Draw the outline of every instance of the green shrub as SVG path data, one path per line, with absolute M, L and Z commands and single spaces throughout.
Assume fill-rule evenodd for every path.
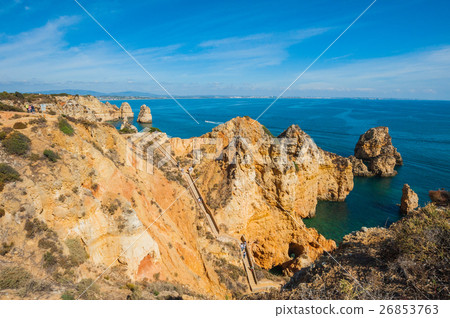
M 50 110 L 46 112 L 50 115 L 56 115 L 56 112 L 54 110 Z
M 9 243 L 9 244 L 4 242 L 3 241 L 2 246 L 0 249 L 0 255 L 3 256 L 7 254 L 12 249 L 14 245 L 14 242 Z
M 24 112 L 24 110 L 18 107 L 8 105 L 0 102 L 0 111 L 5 111 L 20 112 Z
M 121 134 L 130 134 L 135 133 L 135 130 L 129 127 L 125 127 L 119 130 L 120 135 Z
M 32 277 L 30 273 L 23 268 L 17 266 L 15 267 L 7 267 L 0 271 L 0 290 L 7 289 L 17 289 L 25 286 L 29 282 Z
M 47 157 L 51 162 L 55 162 L 59 159 L 60 159 L 59 155 L 55 152 L 51 150 L 47 149 L 43 151 L 43 153 L 45 157 Z
M 7 127 L 3 128 L 0 132 L 0 140 L 3 140 L 14 130 L 10 127 Z
M 0 218 L 4 216 L 5 214 L 5 210 L 2 208 L 0 208 Z
M 81 243 L 79 239 L 75 238 L 71 239 L 66 239 L 65 243 L 69 250 L 70 256 L 70 260 L 75 266 L 79 266 L 87 260 L 89 256 Z
M 75 299 L 74 296 L 73 292 L 69 291 L 65 291 L 61 296 L 61 299 L 64 300 L 73 300 Z
M 38 241 L 38 247 L 46 250 L 50 250 L 50 252 L 56 252 L 58 251 L 58 247 L 56 242 L 53 240 L 46 237 L 42 238 Z
M 36 118 L 29 121 L 29 124 L 35 125 L 33 124 L 41 125 L 45 125 L 47 122 L 46 118 L 42 116 L 37 118 Z
M 60 117 L 58 122 L 58 126 L 61 131 L 65 134 L 71 136 L 75 135 L 74 134 L 74 130 L 73 128 L 68 122 L 65 118 Z
M 14 122 L 13 128 L 16 129 L 20 130 L 21 129 L 25 129 L 27 128 L 27 124 L 23 122 L 16 122 L 15 124 Z
M 76 287 L 76 290 L 78 294 L 81 299 L 89 299 L 93 300 L 97 299 L 97 295 L 99 291 L 98 287 L 92 279 L 84 279 L 80 281 Z
M 5 184 L 9 182 L 19 181 L 20 179 L 20 175 L 15 169 L 8 165 L 4 163 L 0 163 L 0 183 L 4 183 Z
M 48 227 L 45 222 L 39 220 L 35 218 L 33 220 L 27 219 L 26 224 L 25 222 L 24 230 L 27 232 L 26 235 L 27 238 L 34 238 L 36 234 L 39 234 L 48 230 Z
M 43 266 L 44 268 L 48 268 L 52 267 L 57 264 L 57 259 L 53 254 L 53 253 L 49 251 L 45 253 L 43 257 Z
M 13 133 L 6 137 L 2 142 L 3 145 L 6 151 L 11 154 L 20 155 L 24 155 L 30 150 L 31 140 L 26 136 L 21 133 L 17 132 L 13 132 Z
M 270 131 L 268 128 L 263 125 L 262 127 L 265 133 L 270 137 L 275 137 Z
M 37 154 L 35 153 L 31 153 L 33 154 L 30 154 L 29 159 L 34 162 L 38 161 L 40 158 L 41 157 Z
M 156 127 L 151 127 L 149 131 L 152 132 L 157 132 L 155 131 L 160 132 L 162 131 L 158 128 Z

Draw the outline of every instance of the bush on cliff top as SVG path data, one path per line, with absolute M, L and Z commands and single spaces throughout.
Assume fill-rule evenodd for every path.
M 264 131 L 268 136 L 273 138 L 274 137 L 275 137 L 268 128 L 263 125 L 262 127 Z
M 6 183 L 20 180 L 20 176 L 18 172 L 15 169 L 8 165 L 4 163 L 0 163 L 0 182 Z
M 7 267 L 0 271 L 0 290 L 7 289 L 17 289 L 25 286 L 29 282 L 32 277 L 31 274 L 21 267 L 15 266 L 17 267 Z
M 22 122 L 16 122 L 15 124 L 14 122 L 13 128 L 16 129 L 25 129 L 27 128 L 27 124 Z
M 31 140 L 26 136 L 21 133 L 17 132 L 13 132 L 13 133 L 6 137 L 2 142 L 3 145 L 6 151 L 11 154 L 19 155 L 23 155 L 27 153 L 29 151 L 31 143 Z
M 69 249 L 70 257 L 71 262 L 76 266 L 78 266 L 85 262 L 88 258 L 89 256 L 81 243 L 79 239 L 74 238 L 72 239 L 68 239 L 64 242 Z
M 52 162 L 56 162 L 59 158 L 60 160 L 60 156 L 55 152 L 51 150 L 47 149 L 46 148 L 43 153 L 45 157 L 46 157 Z
M 5 111 L 20 112 L 24 112 L 24 110 L 18 107 L 14 106 L 12 106 L 8 105 L 1 102 L 0 103 L 0 111 Z
M 74 134 L 74 130 L 73 128 L 68 122 L 65 118 L 60 117 L 58 122 L 58 126 L 61 131 L 65 134 L 71 136 L 75 135 Z

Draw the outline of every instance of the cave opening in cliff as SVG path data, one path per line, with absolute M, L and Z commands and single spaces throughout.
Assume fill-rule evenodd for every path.
M 291 259 L 294 259 L 298 257 L 304 253 L 305 249 L 302 245 L 295 243 L 290 243 L 289 245 L 288 254 Z
M 269 270 L 269 274 L 270 273 L 277 276 L 281 276 L 285 275 L 283 273 L 283 267 L 280 265 L 278 265 L 273 267 Z

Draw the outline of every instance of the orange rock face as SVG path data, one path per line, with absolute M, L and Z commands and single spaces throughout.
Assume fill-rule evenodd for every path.
M 210 209 L 214 211 L 216 220 L 220 227 L 237 237 L 245 233 L 257 263 L 264 268 L 268 269 L 279 265 L 291 272 L 308 264 L 315 259 L 325 250 L 332 250 L 335 246 L 335 242 L 324 238 L 313 229 L 307 229 L 301 219 L 314 216 L 317 199 L 342 201 L 353 188 L 352 168 L 348 159 L 321 150 L 308 135 L 297 126 L 291 126 L 277 138 L 272 137 L 265 127 L 251 119 L 245 117 L 234 119 L 217 127 L 211 132 L 201 137 L 188 140 L 171 139 L 172 149 L 182 163 L 184 158 L 193 158 L 185 164 L 194 164 L 194 177 L 198 178 L 197 183 Z M 296 253 L 290 253 L 290 246 L 299 246 Z M 295 254 L 293 263 L 291 254 Z

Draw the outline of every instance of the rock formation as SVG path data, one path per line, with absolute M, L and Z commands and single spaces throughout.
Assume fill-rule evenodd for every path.
M 137 133 L 138 131 L 137 127 L 136 127 L 128 122 L 128 117 L 124 117 L 120 129 L 121 133 L 122 132 L 126 130 L 128 132 L 133 133 Z
M 189 297 L 226 298 L 236 297 L 232 288 L 242 294 L 249 291 L 243 273 L 241 260 L 238 247 L 211 239 L 207 235 L 207 227 L 198 216 L 197 204 L 175 177 L 180 172 L 175 168 L 167 172 L 156 168 L 152 173 L 136 169 L 134 160 L 127 160 L 128 139 L 135 135 L 120 135 L 116 129 L 107 124 L 86 125 L 82 123 L 70 122 L 75 132 L 73 136 L 68 136 L 58 129 L 58 115 L 46 115 L 46 122 L 30 124 L 20 131 L 31 140 L 31 149 L 26 156 L 9 155 L 0 144 L 0 163 L 8 164 L 20 174 L 20 179 L 3 185 L 0 191 L 0 263 L 0 281 L 6 271 L 19 266 L 34 283 L 45 284 L 45 289 L 27 290 L 25 295 L 19 289 L 7 290 L 0 284 L 0 298 L 16 298 L 59 299 L 66 289 L 76 297 L 88 285 L 81 285 L 87 279 L 97 277 L 112 264 L 102 278 L 96 282 L 97 298 L 108 299 L 126 299 L 132 291 L 117 287 L 147 279 L 147 284 L 154 284 L 156 292 L 161 284 L 173 288 L 177 284 L 194 291 Z M 13 118 L 12 113 L 0 112 L 1 131 L 9 129 L 24 118 Z M 51 149 L 60 156 L 54 163 L 42 156 L 43 149 Z M 78 258 L 72 262 L 73 245 Z M 149 297 L 157 298 L 150 289 Z
M 435 190 L 430 190 L 429 192 L 429 196 L 432 202 L 436 204 L 436 205 L 440 205 L 444 206 L 446 205 L 450 205 L 450 192 L 445 190 L 446 189 L 441 189 L 434 191 Z
M 315 230 L 306 228 L 301 219 L 314 216 L 318 199 L 342 201 L 353 188 L 353 176 L 349 159 L 321 150 L 311 138 L 297 126 L 291 126 L 277 138 L 273 137 L 264 126 L 247 117 L 238 117 L 213 129 L 213 131 L 199 138 L 184 140 L 176 138 L 171 139 L 172 150 L 181 162 L 190 157 L 195 161 L 194 174 L 198 179 L 197 183 L 210 209 L 214 211 L 216 220 L 220 227 L 226 228 L 228 233 L 234 236 L 245 234 L 251 245 L 251 249 L 257 263 L 264 268 L 269 269 L 275 266 L 280 266 L 288 272 L 293 272 L 313 261 L 325 250 L 332 250 L 335 246 L 335 242 L 326 239 Z M 201 154 L 191 150 L 198 145 L 202 149 Z
M 134 114 L 131 107 L 128 102 L 123 102 L 121 105 L 120 110 L 120 114 L 121 118 L 130 117 L 134 117 Z
M 402 165 L 403 161 L 401 155 L 392 144 L 392 140 L 387 127 L 378 127 L 370 129 L 362 135 L 360 137 L 355 147 L 354 156 L 351 160 L 355 167 L 353 168 L 355 175 L 364 176 L 378 175 L 384 177 L 394 176 L 398 173 L 394 169 L 396 165 Z M 365 168 L 361 165 L 365 165 L 364 161 L 369 165 Z
M 401 204 L 400 209 L 402 213 L 406 214 L 416 209 L 419 205 L 419 199 L 417 194 L 412 190 L 408 184 L 404 184 L 402 191 Z
M 352 165 L 352 169 L 354 176 L 370 177 L 375 175 L 374 174 L 374 173 L 370 171 L 364 163 L 362 159 L 359 159 L 354 156 L 350 156 L 349 159 Z
M 137 122 L 142 123 L 152 123 L 152 117 L 151 112 L 149 107 L 144 104 L 144 105 L 141 106 L 137 121 Z

